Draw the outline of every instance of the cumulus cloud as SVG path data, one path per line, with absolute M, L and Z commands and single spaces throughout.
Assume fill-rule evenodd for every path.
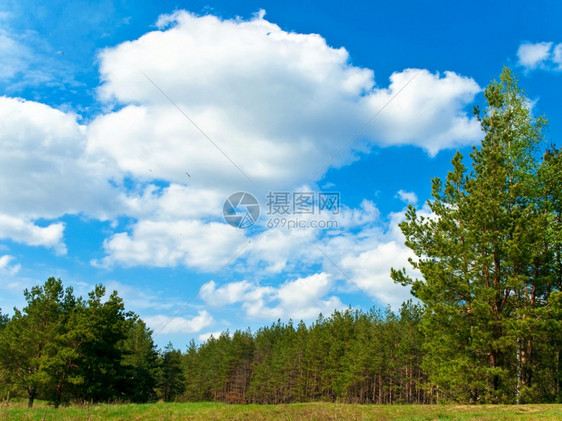
M 392 74 L 388 87 L 376 85 L 373 70 L 351 65 L 346 49 L 330 47 L 320 35 L 291 33 L 264 19 L 264 12 L 249 20 L 222 20 L 213 16 L 200 17 L 181 11 L 160 18 L 157 30 L 103 51 L 100 56 L 101 85 L 98 96 L 108 107 L 116 103 L 120 109 L 100 115 L 92 122 L 81 124 L 79 117 L 39 103 L 0 97 L 0 145 L 4 151 L 0 160 L 0 184 L 10 198 L 1 209 L 6 216 L 30 223 L 40 218 L 55 219 L 67 214 L 82 214 L 102 220 L 124 215 L 138 219 L 124 232 L 114 233 L 103 243 L 107 256 L 94 264 L 174 266 L 179 264 L 211 270 L 242 241 L 243 235 L 225 231 L 230 228 L 217 223 L 223 198 L 233 191 L 250 188 L 241 172 L 217 149 L 216 145 L 253 179 L 252 189 L 258 193 L 301 185 L 315 173 L 309 162 L 328 162 L 334 167 L 356 160 L 353 151 L 366 150 L 372 145 L 415 144 L 433 154 L 441 149 L 473 142 L 479 137 L 478 123 L 463 111 L 480 89 L 472 79 L 450 72 L 432 74 L 426 70 L 408 69 Z M 348 151 L 329 162 L 341 145 L 392 98 L 391 102 L 363 133 Z M 161 88 L 198 126 L 194 127 L 157 88 Z M 13 38 L 4 33 L 2 48 L 16 51 Z M 49 233 L 62 241 L 58 231 L 64 226 L 53 224 Z M 133 188 L 123 186 L 125 178 L 133 180 Z M 51 238 L 39 243 L 54 247 Z M 217 144 L 209 142 L 199 128 Z M 204 238 L 206 246 L 193 239 Z M 154 87 L 143 72 L 159 86 Z
M 533 69 L 546 61 L 549 57 L 552 46 L 552 42 L 539 42 L 537 43 L 525 43 L 521 44 L 517 52 L 517 55 L 519 60 L 519 64 L 529 69 Z
M 14 98 L 0 97 L 0 147 L 2 151 L 0 158 L 0 187 L 3 197 L 10 198 L 2 203 L 2 213 L 16 217 L 39 218 L 57 218 L 66 213 L 82 213 L 102 219 L 110 213 L 115 213 L 115 204 L 119 202 L 119 192 L 110 186 L 109 180 L 115 173 L 101 162 L 90 159 L 85 153 L 86 140 L 85 127 L 77 122 L 78 116 L 58 110 L 41 103 Z
M 215 307 L 240 303 L 246 314 L 250 319 L 267 320 L 282 318 L 303 319 L 307 320 L 318 316 L 319 313 L 330 314 L 337 309 L 341 309 L 345 307 L 337 296 L 328 296 L 333 286 L 333 281 L 327 273 L 317 273 L 312 275 L 285 282 L 277 287 L 271 286 L 264 286 L 246 281 L 228 283 L 217 288 L 215 281 L 210 281 L 201 291 L 201 296 L 207 305 Z
M 0 237 L 65 253 L 64 224 L 55 220 L 66 214 L 81 214 L 100 220 L 129 217 L 129 225 L 109 234 L 103 243 L 104 257 L 91 262 L 102 267 L 123 266 L 185 267 L 214 273 L 249 241 L 253 244 L 239 256 L 244 261 L 246 280 L 218 286 L 212 282 L 200 295 L 210 305 L 241 305 L 249 318 L 307 318 L 342 307 L 341 300 L 330 292 L 346 279 L 313 244 L 317 244 L 366 291 L 381 302 L 394 304 L 407 295 L 389 279 L 390 265 L 404 266 L 408 253 L 392 228 L 382 221 L 374 203 L 365 200 L 357 209 L 344 208 L 332 218 L 339 225 L 329 232 L 307 229 L 241 231 L 220 221 L 223 199 L 234 191 L 247 190 L 263 197 L 267 191 L 291 190 L 321 180 L 323 174 L 310 163 L 336 168 L 350 163 L 373 146 L 416 145 L 433 155 L 443 149 L 477 142 L 481 134 L 478 122 L 464 111 L 481 89 L 473 79 L 450 71 L 432 73 L 424 69 L 405 69 L 394 72 L 388 81 L 376 81 L 373 70 L 352 65 L 346 49 L 330 47 L 320 35 L 288 32 L 258 14 L 252 20 L 225 20 L 212 16 L 199 17 L 182 11 L 160 18 L 157 29 L 131 41 L 103 50 L 99 56 L 101 85 L 97 95 L 107 111 L 86 124 L 77 116 L 40 103 L 0 97 L 0 187 L 10 200 L 3 204 L 0 220 Z M 203 312 L 191 319 L 177 318 L 166 328 L 168 332 L 196 332 L 213 322 L 210 314 Z M 281 285 L 271 286 L 262 281 L 282 273 L 294 273 Z M 362 132 L 346 151 L 330 160 L 360 127 Z M 398 198 L 415 204 L 417 197 L 411 192 L 399 191 Z M 149 305 L 148 296 L 136 294 L 139 309 Z M 152 316 L 152 325 L 164 324 L 164 315 Z M 253 180 L 249 183 L 236 165 Z M 39 224 L 41 218 L 52 222 Z
M 365 201 L 359 209 L 344 209 L 338 217 L 349 222 L 338 229 L 332 229 L 327 233 L 321 230 L 305 229 L 271 229 L 254 236 L 243 261 L 243 269 L 252 280 L 233 282 L 218 286 L 212 281 L 202 289 L 201 296 L 208 305 L 219 307 L 241 303 L 249 318 L 275 318 L 282 317 L 305 318 L 308 310 L 312 313 L 325 312 L 338 307 L 342 302 L 335 296 L 328 296 L 330 291 L 341 290 L 365 293 L 379 304 L 397 307 L 405 300 L 411 298 L 408 288 L 395 284 L 390 277 L 390 268 L 406 268 L 412 276 L 420 275 L 409 270 L 408 258 L 413 257 L 412 253 L 404 244 L 404 239 L 398 225 L 404 216 L 403 212 L 391 214 L 389 219 L 381 220 L 377 209 L 371 202 Z M 284 273 L 311 273 L 319 264 L 323 269 L 322 273 L 286 282 L 278 287 L 267 285 L 261 282 L 273 275 L 278 276 Z M 419 211 L 425 215 L 425 208 Z
M 258 289 L 254 285 L 247 281 L 231 282 L 217 288 L 215 281 L 211 281 L 202 287 L 200 295 L 208 305 L 215 307 L 219 307 L 232 304 L 243 301 L 246 297 L 249 291 L 255 291 Z M 266 288 L 259 291 L 258 296 L 264 295 L 261 293 L 271 292 L 271 289 Z
M 362 134 L 353 147 L 330 164 L 336 167 L 354 160 L 353 150 L 362 150 L 369 145 L 415 144 L 434 154 L 444 148 L 473 143 L 481 133 L 477 120 L 466 115 L 464 108 L 480 90 L 475 80 L 450 72 L 432 74 L 426 70 L 408 69 L 393 73 L 388 87 L 377 87 L 372 70 L 350 65 L 348 52 L 343 48 L 332 48 L 318 34 L 299 34 L 285 31 L 259 15 L 249 21 L 220 19 L 213 16 L 200 17 L 181 11 L 160 19 L 160 29 L 144 35 L 136 40 L 106 49 L 100 55 L 101 86 L 98 94 L 103 101 L 123 105 L 119 110 L 99 117 L 90 127 L 89 147 L 91 151 L 110 157 L 118 167 L 137 176 L 146 176 L 147 168 L 174 182 L 182 182 L 186 169 L 200 185 L 227 189 L 245 182 L 244 177 L 200 132 L 199 127 L 254 181 L 271 189 L 291 187 L 312 177 L 315 169 L 309 166 L 310 161 L 326 163 L 357 130 L 396 95 L 393 100 Z M 193 122 L 188 121 L 174 105 L 181 108 Z M 175 104 L 171 104 L 159 89 L 168 94 Z M 397 95 L 409 81 L 409 86 Z
M 410 250 L 395 241 L 385 243 L 381 243 L 374 248 L 361 253 L 358 255 L 348 255 L 342 259 L 342 267 L 345 271 L 349 271 L 350 276 L 355 284 L 372 297 L 376 298 L 381 305 L 390 305 L 394 308 L 398 307 L 406 300 L 410 298 L 409 289 L 394 283 L 390 276 L 390 269 L 393 267 L 399 269 L 407 265 L 407 259 L 412 256 Z
M 480 125 L 475 118 L 468 117 L 463 107 L 472 102 L 475 96 L 481 89 L 473 79 L 461 76 L 453 72 L 447 71 L 442 75 L 438 73 L 433 74 L 423 69 L 406 69 L 402 71 L 393 73 L 390 77 L 391 83 L 387 89 L 376 89 L 369 95 L 362 99 L 371 111 L 380 109 L 392 99 L 391 103 L 381 116 L 368 127 L 365 133 L 370 135 L 374 142 L 387 146 L 409 144 L 421 147 L 433 156 L 443 149 L 463 146 L 475 142 L 481 135 Z M 398 92 L 411 80 L 411 85 L 398 95 Z
M 344 306 L 338 297 L 334 296 L 327 296 L 330 292 L 333 286 L 333 282 L 328 274 L 324 273 L 318 273 L 313 275 L 286 282 L 279 287 L 277 292 L 277 296 L 279 303 L 275 308 L 267 309 L 251 308 L 253 315 L 259 315 L 265 310 L 273 315 L 278 312 L 283 315 L 288 314 L 297 319 L 309 319 L 317 316 L 319 313 L 330 314 L 337 309 L 342 309 Z
M 554 47 L 552 56 L 552 60 L 556 65 L 558 69 L 562 69 L 562 43 L 561 43 L 559 44 L 558 44 Z
M 400 269 L 404 267 L 411 276 L 419 278 L 420 274 L 412 270 L 407 258 L 415 258 L 412 252 L 405 245 L 403 235 L 398 225 L 404 218 L 404 211 L 390 214 L 387 220 L 365 226 L 359 236 L 345 231 L 342 235 L 324 238 L 320 245 L 327 257 L 324 262 L 324 270 L 346 283 L 348 291 L 357 291 L 358 288 L 381 305 L 390 305 L 396 309 L 404 301 L 412 298 L 408 287 L 395 284 L 390 275 L 390 268 Z M 431 216 L 425 206 L 417 212 L 427 217 Z
M 198 332 L 212 324 L 214 320 L 210 313 L 204 310 L 200 310 L 197 315 L 191 318 L 181 317 L 175 317 L 171 319 L 167 316 L 163 315 L 148 316 L 143 318 L 147 325 L 156 332 L 165 334 L 176 333 L 185 333 L 189 334 Z
M 538 42 L 536 43 L 526 42 L 521 44 L 517 52 L 519 64 L 528 71 L 536 69 L 551 70 L 562 70 L 562 43 L 554 45 L 554 42 Z
M 251 247 L 249 251 L 248 264 L 255 268 L 262 268 L 264 275 L 271 274 L 275 274 L 290 270 L 294 268 L 295 264 L 303 265 L 318 257 L 314 255 L 314 250 L 310 249 L 311 242 L 315 241 L 320 232 L 310 229 L 286 229 L 280 228 L 267 230 L 253 237 Z
M 226 263 L 246 242 L 244 232 L 226 224 L 213 222 L 207 224 L 198 220 L 164 221 L 142 220 L 134 225 L 132 233 L 121 232 L 114 235 L 105 241 L 103 247 L 107 254 L 101 261 L 93 261 L 94 265 L 108 266 L 119 264 L 125 267 L 129 266 L 146 265 L 158 267 L 167 267 L 181 265 L 208 271 L 216 271 L 221 263 Z
M 220 331 L 215 331 L 217 332 L 209 332 L 201 334 L 198 336 L 198 340 L 201 342 L 205 342 L 209 340 L 211 337 L 215 339 L 217 339 L 224 333 Z
M 400 189 L 397 193 L 395 197 L 399 198 L 399 199 L 408 204 L 410 204 L 414 205 L 418 202 L 418 198 L 416 194 L 414 192 L 410 192 Z
M 6 216 L 0 214 L 0 239 L 10 239 L 16 242 L 31 246 L 43 246 L 48 248 L 52 248 L 59 254 L 66 254 L 66 247 L 63 240 L 64 223 L 53 223 L 45 227 L 40 227 L 29 221 Z
M 94 218 L 103 219 L 118 213 L 118 209 L 123 209 L 120 198 L 126 196 L 110 184 L 109 179 L 117 173 L 100 162 L 90 158 L 85 151 L 86 144 L 85 127 L 78 123 L 78 116 L 58 110 L 41 103 L 14 98 L 0 97 L 0 147 L 2 151 L 0 158 L 0 192 L 5 199 L 0 212 L 0 238 L 8 238 L 27 245 L 50 247 L 59 253 L 66 253 L 63 236 L 65 225 L 61 222 L 54 222 L 47 226 L 37 226 L 34 221 L 41 219 L 55 220 L 66 214 L 76 214 L 81 213 Z
M 153 184 L 148 184 L 142 191 L 129 193 L 123 200 L 124 207 L 127 215 L 140 219 L 151 218 L 163 221 L 173 221 L 209 217 L 222 218 L 222 210 L 225 197 L 218 190 L 206 189 L 188 185 L 172 184 L 164 188 L 160 188 Z
M 10 263 L 14 260 L 14 256 L 8 255 L 2 255 L 4 256 L 0 256 L 0 273 L 6 273 L 10 275 L 14 275 L 18 273 L 22 265 L 18 264 L 14 264 Z
M 251 245 L 247 250 L 245 263 L 252 275 L 265 277 L 286 272 L 308 271 L 316 264 L 323 260 L 322 252 L 312 245 L 327 237 L 333 242 L 346 236 L 352 243 L 355 235 L 350 233 L 359 231 L 364 233 L 371 227 L 380 223 L 380 213 L 372 201 L 363 200 L 358 208 L 351 208 L 342 205 L 337 214 L 333 214 L 329 212 L 321 213 L 279 216 L 267 214 L 263 216 L 262 226 L 270 228 L 254 234 L 251 238 Z M 357 240 L 365 235 L 361 234 Z

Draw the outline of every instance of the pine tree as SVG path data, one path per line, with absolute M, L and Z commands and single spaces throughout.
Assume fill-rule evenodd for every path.
M 83 380 L 77 389 L 76 396 L 86 401 L 107 402 L 118 400 L 127 400 L 125 389 L 126 378 L 125 369 L 121 363 L 123 354 L 121 345 L 127 334 L 127 315 L 124 310 L 124 305 L 122 300 L 115 291 L 102 302 L 105 295 L 105 287 L 97 285 L 89 294 L 89 298 L 83 310 L 78 313 L 75 320 L 76 333 L 80 339 L 79 351 L 81 356 L 79 364 L 79 373 Z
M 161 355 L 160 372 L 159 380 L 158 384 L 161 398 L 167 402 L 173 401 L 182 396 L 185 390 L 185 385 L 186 379 L 182 367 L 181 351 L 174 349 L 172 344 L 170 342 L 165 348 Z
M 156 394 L 158 371 L 158 354 L 152 336 L 152 331 L 147 327 L 145 323 L 136 316 L 127 320 L 126 337 L 121 345 L 122 355 L 121 363 L 125 370 L 124 391 L 127 400 L 134 402 L 142 403 L 156 400 Z
M 61 303 L 64 296 L 64 292 L 61 281 L 50 277 L 43 286 L 37 286 L 23 292 L 28 305 L 22 311 L 15 309 L 14 315 L 4 328 L 0 337 L 0 365 L 8 372 L 13 383 L 19 388 L 25 391 L 28 399 L 28 408 L 32 406 L 42 387 L 50 381 L 47 369 L 53 352 L 54 340 L 60 333 L 60 320 L 62 312 Z
M 472 151 L 472 169 L 468 175 L 461 153 L 457 153 L 452 161 L 453 169 L 448 175 L 444 184 L 438 179 L 433 180 L 433 200 L 429 202 L 430 216 L 419 215 L 411 205 L 401 226 L 407 242 L 418 258 L 410 263 L 421 272 L 423 279 L 411 279 L 402 271 L 392 270 L 392 277 L 398 282 L 412 287 L 412 293 L 425 304 L 424 328 L 427 353 L 424 359 L 424 367 L 444 399 L 478 402 L 514 402 L 520 398 L 522 384 L 530 379 L 530 356 L 533 352 L 533 331 L 544 332 L 538 324 L 542 307 L 549 306 L 547 287 L 552 277 L 550 244 L 545 244 L 552 214 L 543 203 L 539 174 L 542 164 L 539 152 L 545 119 L 531 116 L 529 104 L 511 71 L 505 68 L 498 82 L 493 82 L 485 91 L 487 110 L 475 110 L 485 134 L 481 146 Z
M 9 321 L 10 319 L 8 315 L 2 313 L 1 308 L 0 309 L 0 330 L 2 330 L 6 325 Z

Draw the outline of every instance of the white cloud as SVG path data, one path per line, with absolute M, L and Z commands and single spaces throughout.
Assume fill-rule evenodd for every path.
M 63 240 L 64 223 L 53 223 L 45 227 L 38 226 L 29 221 L 11 217 L 0 214 L 0 239 L 10 239 L 16 242 L 32 246 L 42 246 L 54 249 L 58 254 L 66 254 L 66 247 Z
M 557 65 L 559 70 L 562 69 L 562 43 L 559 43 L 554 47 L 552 57 L 552 61 Z
M 222 263 L 226 263 L 246 242 L 243 231 L 224 224 L 213 222 L 207 224 L 198 220 L 162 221 L 142 220 L 134 225 L 131 234 L 124 232 L 115 234 L 110 238 L 104 241 L 104 249 L 108 255 L 99 262 L 93 261 L 94 265 L 109 266 L 117 264 L 125 266 L 148 265 L 146 266 L 165 267 L 183 265 L 208 271 L 217 271 Z
M 104 283 L 107 293 L 111 293 L 114 289 L 127 305 L 127 307 L 132 309 L 136 312 L 148 309 L 153 309 L 157 308 L 162 309 L 171 309 L 173 300 L 168 297 L 162 297 L 158 291 L 142 289 L 137 286 L 130 286 L 117 281 L 112 280 Z
M 379 219 L 379 212 L 372 203 L 365 201 L 360 209 L 344 209 L 340 216 L 342 220 L 348 218 L 357 222 L 325 233 L 320 230 L 268 230 L 254 237 L 241 269 L 254 279 L 228 283 L 218 287 L 212 280 L 200 293 L 206 304 L 218 307 L 241 303 L 248 317 L 255 318 L 275 318 L 282 317 L 307 318 L 315 312 L 330 312 L 341 304 L 341 300 L 332 293 L 341 288 L 336 285 L 336 281 L 344 283 L 346 292 L 360 293 L 356 287 L 383 306 L 389 304 L 396 308 L 405 300 L 410 299 L 409 289 L 396 284 L 390 277 L 390 268 L 406 268 L 411 275 L 416 276 L 409 268 L 408 258 L 414 256 L 404 244 L 404 239 L 397 224 L 404 218 L 404 213 L 389 214 L 389 221 Z M 282 273 L 308 273 L 320 264 L 323 268 L 322 276 L 316 275 L 287 282 L 278 287 L 263 284 L 263 280 Z M 419 211 L 425 215 L 428 211 L 424 208 Z
M 421 276 L 412 270 L 407 258 L 415 258 L 412 252 L 404 245 L 405 240 L 398 224 L 404 219 L 404 212 L 392 213 L 388 216 L 388 222 L 369 225 L 365 227 L 359 235 L 355 235 L 348 233 L 326 239 L 321 246 L 326 254 L 338 267 L 334 267 L 333 263 L 325 261 L 324 268 L 334 276 L 347 283 L 348 291 L 357 291 L 357 286 L 363 292 L 383 306 L 389 304 L 396 309 L 404 301 L 412 298 L 408 288 L 394 283 L 390 276 L 390 268 L 400 269 L 404 267 L 412 277 Z M 427 207 L 418 209 L 418 214 L 430 217 Z M 351 278 L 352 283 L 346 278 Z
M 14 98 L 0 97 L 0 147 L 2 151 L 0 158 L 0 187 L 3 197 L 10 198 L 2 203 L 2 213 L 13 217 L 34 219 L 39 218 L 55 219 L 65 214 L 83 212 L 88 215 L 103 219 L 110 214 L 114 214 L 119 203 L 119 195 L 107 180 L 117 173 L 111 171 L 101 162 L 90 159 L 85 153 L 86 140 L 84 127 L 77 122 L 77 116 L 57 110 L 41 103 Z
M 277 287 L 271 286 L 264 286 L 246 281 L 228 283 L 217 288 L 215 281 L 209 282 L 201 291 L 201 296 L 207 305 L 216 307 L 240 303 L 246 314 L 250 319 L 267 320 L 282 318 L 303 319 L 307 320 L 317 317 L 319 313 L 330 314 L 337 309 L 341 309 L 345 307 L 338 297 L 329 294 L 333 286 L 333 282 L 327 273 L 317 273 L 310 276 L 284 282 Z
M 100 53 L 101 85 L 98 98 L 111 110 L 89 123 L 80 123 L 79 117 L 35 102 L 0 97 L 0 186 L 10 198 L 3 206 L 0 218 L 0 237 L 64 252 L 64 224 L 56 221 L 45 227 L 36 225 L 39 218 L 54 220 L 66 214 L 83 214 L 96 219 L 112 219 L 122 214 L 133 219 L 127 227 L 109 235 L 103 243 L 105 256 L 92 264 L 103 266 L 181 266 L 214 273 L 251 239 L 252 243 L 238 258 L 247 280 L 216 286 L 213 281 L 200 295 L 207 302 L 218 306 L 240 304 L 249 318 L 289 317 L 306 319 L 344 306 L 332 292 L 344 278 L 313 244 L 317 244 L 369 294 L 386 304 L 407 296 L 389 278 L 389 265 L 404 266 L 408 254 L 395 235 L 395 227 L 385 225 L 373 203 L 365 200 L 357 209 L 345 208 L 334 218 L 339 227 L 327 233 L 320 230 L 269 230 L 253 235 L 220 222 L 223 198 L 234 191 L 247 190 L 262 194 L 269 190 L 287 190 L 310 183 L 316 169 L 310 163 L 324 164 L 366 122 L 386 106 L 344 154 L 328 164 L 334 168 L 349 163 L 374 145 L 415 145 L 433 154 L 443 149 L 474 143 L 481 135 L 478 122 L 464 111 L 481 89 L 473 79 L 452 72 L 432 73 L 423 69 L 406 69 L 393 73 L 387 86 L 375 84 L 374 71 L 352 65 L 346 49 L 330 47 L 320 35 L 291 33 L 264 19 L 263 12 L 250 21 L 198 17 L 182 11 L 160 18 L 159 29 Z M 166 332 L 195 332 L 212 323 L 211 315 L 203 311 L 193 319 L 175 318 Z M 234 165 L 145 78 L 144 71 L 255 183 L 249 184 Z M 261 280 L 284 272 L 294 274 L 280 286 L 262 285 Z M 148 308 L 150 297 L 124 290 L 139 308 Z M 415 203 L 415 194 L 401 191 L 400 198 Z M 165 324 L 165 315 L 152 316 L 152 325 Z M 132 181 L 133 187 L 124 187 L 124 177 Z
M 2 151 L 0 158 L 0 190 L 4 199 L 0 216 L 0 238 L 8 238 L 27 245 L 48 247 L 63 255 L 66 251 L 63 235 L 65 224 L 61 222 L 54 222 L 47 226 L 39 226 L 34 222 L 39 218 L 55 220 L 66 214 L 82 214 L 99 219 L 105 219 L 116 215 L 125 208 L 124 194 L 110 184 L 109 179 L 119 177 L 119 173 L 108 168 L 103 162 L 92 159 L 85 152 L 86 142 L 85 127 L 77 122 L 78 116 L 58 110 L 41 103 L 14 98 L 0 97 L 0 147 Z
M 109 266 L 116 264 L 127 266 L 143 265 L 161 267 L 185 266 L 215 272 L 239 250 L 244 247 L 243 251 L 231 265 L 232 270 L 250 273 L 256 278 L 303 268 L 318 262 L 322 258 L 321 253 L 311 245 L 328 231 L 320 229 L 289 229 L 285 226 L 278 229 L 267 229 L 253 233 L 233 228 L 225 223 L 205 222 L 201 219 L 184 219 L 188 217 L 204 217 L 214 210 L 215 216 L 222 220 L 222 198 L 211 192 L 204 194 L 200 190 L 189 187 L 172 186 L 159 196 L 149 192 L 134 198 L 128 204 L 128 209 L 142 220 L 131 225 L 130 232 L 116 233 L 104 242 L 105 257 L 98 261 L 93 261 L 94 265 Z M 379 222 L 379 212 L 372 202 L 364 200 L 357 209 L 342 206 L 338 214 L 287 216 L 306 223 L 326 221 L 337 224 L 331 226 L 330 235 L 336 237 L 351 230 L 363 229 Z M 260 223 L 263 228 L 267 227 L 272 215 L 263 215 Z M 262 203 L 262 213 L 268 208 Z M 252 243 L 245 247 L 249 239 Z
M 89 127 L 89 151 L 112 158 L 119 168 L 138 177 L 146 177 L 148 167 L 163 178 L 177 183 L 185 181 L 186 170 L 199 185 L 227 191 L 246 182 L 244 177 L 162 94 L 141 72 L 146 73 L 215 143 L 261 187 L 270 189 L 291 188 L 313 176 L 316 169 L 310 166 L 311 160 L 324 164 L 367 121 L 378 111 L 416 74 L 415 79 L 372 123 L 362 135 L 371 145 L 415 144 L 434 154 L 441 149 L 475 142 L 480 136 L 479 124 L 462 110 L 481 89 L 474 80 L 452 73 L 432 74 L 426 70 L 407 69 L 393 74 L 388 88 L 375 86 L 373 70 L 352 66 L 345 48 L 331 48 L 320 35 L 286 32 L 259 15 L 250 21 L 222 20 L 213 16 L 196 17 L 183 11 L 160 19 L 161 30 L 148 33 L 138 39 L 103 51 L 99 57 L 102 83 L 99 93 L 101 100 L 125 105 L 121 110 L 100 117 Z M 336 166 L 350 162 L 353 158 L 349 150 L 330 164 Z M 352 150 L 364 150 L 366 144 L 359 140 L 352 145 Z
M 223 333 L 224 332 L 218 331 L 214 332 L 210 332 L 204 333 L 198 336 L 198 340 L 201 342 L 205 342 L 209 340 L 212 336 L 214 339 L 218 339 Z
M 418 202 L 418 198 L 415 192 L 408 192 L 404 190 L 400 189 L 395 197 L 399 198 L 399 199 L 408 204 L 410 204 L 414 205 Z
M 374 248 L 356 255 L 348 255 L 342 259 L 342 269 L 349 272 L 350 276 L 355 284 L 372 297 L 375 297 L 382 305 L 386 305 L 390 304 L 393 308 L 399 307 L 402 302 L 413 297 L 409 293 L 409 289 L 394 283 L 390 276 L 390 269 L 393 267 L 397 269 L 408 266 L 407 258 L 411 257 L 411 251 L 401 244 L 394 241 L 382 243 Z
M 147 325 L 156 332 L 165 334 L 176 333 L 194 333 L 198 332 L 212 324 L 214 320 L 210 313 L 204 310 L 200 310 L 197 315 L 191 318 L 179 317 L 175 317 L 171 319 L 167 316 L 163 315 L 149 316 L 143 318 Z
M 328 274 L 324 273 L 318 273 L 307 277 L 297 279 L 293 281 L 286 282 L 279 287 L 277 294 L 279 301 L 278 306 L 269 310 L 272 312 L 280 311 L 284 314 L 288 314 L 297 319 L 310 319 L 318 316 L 319 313 L 330 314 L 336 309 L 340 309 L 344 307 L 339 298 L 334 296 L 326 297 L 330 292 L 333 286 L 333 282 Z M 257 309 L 251 309 L 258 315 Z
M 201 288 L 200 295 L 208 305 L 215 307 L 219 307 L 243 301 L 247 293 L 251 290 L 257 290 L 250 282 L 245 281 L 228 283 L 218 288 L 217 289 L 215 281 L 210 281 Z
M 215 281 L 211 280 L 201 288 L 200 296 L 204 300 L 206 304 L 212 307 L 219 307 L 244 302 L 253 302 L 261 300 L 268 296 L 270 297 L 275 294 L 275 288 L 270 286 L 262 286 L 247 281 L 233 282 L 228 283 L 222 286 L 218 287 Z
M 552 42 L 527 43 L 520 44 L 517 54 L 519 60 L 519 64 L 529 70 L 534 69 L 547 61 L 550 56 L 550 52 L 552 47 Z
M 527 42 L 520 45 L 517 53 L 519 60 L 519 64 L 524 67 L 527 71 L 538 69 L 554 71 L 558 71 L 562 70 L 562 43 L 555 44 L 552 42 L 543 42 L 531 43 Z
M 301 230 L 297 229 L 271 229 L 263 232 L 253 237 L 252 244 L 248 258 L 248 263 L 253 267 L 257 268 L 262 267 L 265 273 L 273 274 L 288 271 L 297 263 L 303 264 L 315 258 L 309 247 L 319 233 L 314 230 L 310 229 Z
M 123 201 L 126 214 L 140 219 L 151 218 L 163 221 L 174 221 L 188 219 L 209 217 L 222 218 L 223 204 L 226 197 L 216 190 L 208 189 L 203 189 L 188 185 L 171 184 L 167 187 L 162 189 L 158 188 L 153 184 L 149 184 L 143 191 L 130 193 Z
M 18 264 L 12 264 L 10 263 L 14 260 L 14 256 L 8 255 L 2 255 L 4 256 L 0 256 L 0 273 L 6 273 L 10 275 L 14 275 L 18 273 L 22 265 Z
M 480 126 L 476 119 L 468 116 L 464 110 L 465 106 L 473 101 L 475 95 L 482 90 L 473 79 L 448 71 L 443 74 L 433 74 L 423 69 L 406 69 L 401 72 L 396 72 L 391 75 L 389 88 L 377 90 L 362 99 L 369 107 L 371 111 L 380 109 L 392 99 L 391 103 L 366 131 L 376 143 L 384 145 L 397 145 L 409 144 L 421 147 L 433 156 L 443 149 L 464 146 L 475 142 L 481 135 Z M 411 85 L 398 95 L 399 90 L 411 81 Z
M 289 222 L 304 222 L 304 228 L 290 228 L 288 223 L 277 227 L 271 223 L 275 222 L 276 215 L 264 215 L 262 225 L 274 227 L 253 236 L 251 246 L 248 251 L 247 265 L 252 268 L 252 273 L 263 276 L 285 272 L 293 272 L 306 269 L 324 259 L 321 252 L 312 245 L 318 242 L 325 236 L 329 237 L 333 241 L 349 236 L 354 237 L 349 231 L 363 231 L 372 226 L 380 223 L 380 213 L 373 203 L 364 199 L 358 208 L 341 207 L 338 215 L 327 212 L 323 214 L 297 215 L 286 215 Z M 312 222 L 333 224 L 326 229 L 311 227 Z M 358 239 L 364 235 L 360 234 Z

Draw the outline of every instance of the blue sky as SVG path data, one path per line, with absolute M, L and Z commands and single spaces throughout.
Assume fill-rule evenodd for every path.
M 406 267 L 409 255 L 397 226 L 409 202 L 422 210 L 430 194 L 431 178 L 445 176 L 457 148 L 467 155 L 482 136 L 471 109 L 483 103 L 482 90 L 507 65 L 515 70 L 535 112 L 549 118 L 546 141 L 557 143 L 562 131 L 560 96 L 562 89 L 562 5 L 555 2 L 471 2 L 463 5 L 450 2 L 276 2 L 164 1 L 36 2 L 7 0 L 0 7 L 0 276 L 0 307 L 5 313 L 24 304 L 22 291 L 55 275 L 84 296 L 98 281 L 119 292 L 128 308 L 140 314 L 157 333 L 156 343 L 184 347 L 192 338 L 199 342 L 215 332 L 258 327 L 278 319 L 307 320 L 343 308 L 398 307 L 409 295 L 407 289 L 391 283 L 389 267 Z M 249 192 L 261 203 L 261 218 L 247 230 L 231 227 L 223 217 L 223 203 L 232 192 Z M 268 214 L 270 194 L 291 199 L 289 213 Z M 319 195 L 330 192 L 339 194 L 339 208 L 318 210 Z M 315 201 L 306 214 L 291 207 L 295 198 L 310 197 Z

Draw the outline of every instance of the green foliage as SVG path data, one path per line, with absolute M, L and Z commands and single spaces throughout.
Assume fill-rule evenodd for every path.
M 280 321 L 260 329 L 253 335 L 248 332 L 236 331 L 232 336 L 226 331 L 218 339 L 212 338 L 197 348 L 192 341 L 183 359 L 187 375 L 185 399 L 193 401 L 212 400 L 233 403 L 253 403 L 274 404 L 322 400 L 362 403 L 433 402 L 432 392 L 426 385 L 427 379 L 420 367 L 422 356 L 421 346 L 423 339 L 419 326 L 421 317 L 419 307 L 406 302 L 397 316 L 389 310 L 383 315 L 374 310 L 368 313 L 349 310 L 342 312 L 335 311 L 328 319 L 321 315 L 310 327 L 301 322 L 295 327 L 292 322 L 285 324 Z
M 9 321 L 10 320 L 8 315 L 2 314 L 1 308 L 0 310 L 0 330 L 2 330 L 6 325 Z
M 475 110 L 484 134 L 481 146 L 471 152 L 472 170 L 468 174 L 461 154 L 457 153 L 444 183 L 439 179 L 433 180 L 433 200 L 428 203 L 432 215 L 420 215 L 410 206 L 401 227 L 407 244 L 418 258 L 410 262 L 422 275 L 421 279 L 410 279 L 404 270 L 391 272 L 395 281 L 411 287 L 412 293 L 424 303 L 425 313 L 422 325 L 426 340 L 423 367 L 446 399 L 464 402 L 493 402 L 553 401 L 560 392 L 560 360 L 553 356 L 560 350 L 560 321 L 550 309 L 554 293 L 560 290 L 560 192 L 562 168 L 559 153 L 553 149 L 540 158 L 544 118 L 531 116 L 529 103 L 510 70 L 505 68 L 498 82 L 493 82 L 485 91 L 486 111 Z
M 159 373 L 159 356 L 152 338 L 152 332 L 141 319 L 135 316 L 127 320 L 126 336 L 120 347 L 122 354 L 121 364 L 124 370 L 125 384 L 125 394 L 131 402 L 143 403 L 153 401 L 157 398 L 157 381 Z
M 16 308 L 12 319 L 0 318 L 3 322 L 0 331 L 0 374 L 4 392 L 25 395 L 31 408 L 36 398 L 45 399 L 56 407 L 74 401 L 87 401 L 91 402 L 123 400 L 137 402 L 144 402 L 154 399 L 158 364 L 151 333 L 135 315 L 125 312 L 122 300 L 114 292 L 104 300 L 105 290 L 100 284 L 90 293 L 87 301 L 74 298 L 72 287 L 64 290 L 61 279 L 49 278 L 44 285 L 34 287 L 24 293 L 27 304 L 21 312 Z
M 182 395 L 185 390 L 185 378 L 182 366 L 182 356 L 181 351 L 174 349 L 172 344 L 170 342 L 165 348 L 161 356 L 159 383 L 160 397 L 166 402 L 175 401 L 178 397 Z

